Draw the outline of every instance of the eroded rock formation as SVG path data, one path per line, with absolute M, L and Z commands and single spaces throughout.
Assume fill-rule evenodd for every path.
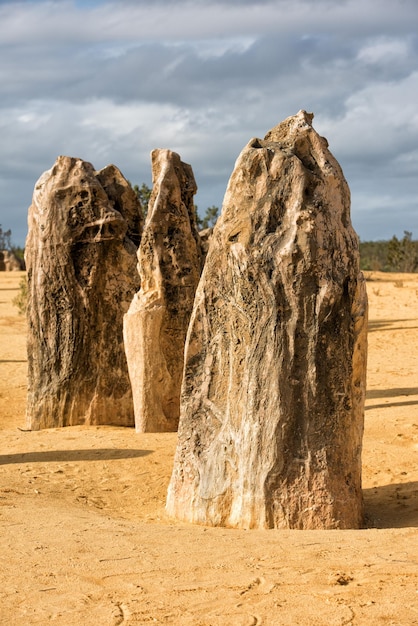
M 122 215 L 127 224 L 127 230 L 126 235 L 135 245 L 138 249 L 143 228 L 142 212 L 138 198 L 136 194 L 131 186 L 117 167 L 111 164 L 101 170 L 96 172 L 96 177 L 102 186 L 109 200 L 112 207 Z
M 124 321 L 125 345 L 134 399 L 136 429 L 140 432 L 160 432 L 177 430 L 179 415 L 179 403 L 183 364 L 185 338 L 201 269 L 202 254 L 200 241 L 196 226 L 196 218 L 193 198 L 197 189 L 191 166 L 182 162 L 179 155 L 169 150 L 154 150 L 152 154 L 153 190 L 150 200 L 148 214 L 138 254 L 141 289 L 134 299 Z
M 29 230 L 26 245 L 26 260 L 28 276 L 28 393 L 27 416 L 29 426 L 34 429 L 82 424 L 101 424 L 134 425 L 133 402 L 123 344 L 123 316 L 140 284 L 136 268 L 136 254 L 141 228 L 140 205 L 133 190 L 116 167 L 110 166 L 99 172 L 95 171 L 92 165 L 80 159 L 60 156 L 51 169 L 43 174 L 36 184 L 28 219 Z
M 20 271 L 24 269 L 24 264 L 16 256 L 12 251 L 8 250 L 0 250 L 0 271 Z
M 339 165 L 328 149 L 328 143 L 312 129 L 312 115 L 302 111 L 273 128 L 263 140 L 253 138 L 240 154 L 226 192 L 222 214 L 215 227 L 196 297 L 187 338 L 178 445 L 167 500 L 168 514 L 189 522 L 247 528 L 358 528 L 362 522 L 361 455 L 366 364 L 367 299 L 363 277 L 359 270 L 358 240 L 350 221 L 350 192 Z

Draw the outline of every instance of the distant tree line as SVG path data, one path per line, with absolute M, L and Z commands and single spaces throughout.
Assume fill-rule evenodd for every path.
M 412 232 L 404 231 L 404 235 L 400 240 L 394 235 L 391 240 L 369 241 L 360 241 L 360 265 L 362 270 L 390 272 L 404 272 L 408 273 L 418 272 L 418 240 L 413 240 Z M 24 248 L 12 245 L 12 230 L 3 230 L 0 223 L 0 250 L 8 250 L 13 252 L 19 259 L 24 260 Z M 214 226 L 219 216 L 219 207 L 212 206 L 207 208 L 202 218 L 198 213 L 197 218 L 198 229 L 202 230 Z M 144 219 L 147 214 L 151 190 L 144 182 L 140 187 L 134 184 L 133 188 L 141 202 Z
M 148 206 L 152 190 L 143 182 L 140 188 L 137 184 L 133 185 L 133 189 L 137 196 L 140 201 L 142 210 L 142 216 L 144 220 L 148 212 Z
M 16 257 L 23 261 L 24 261 L 24 248 L 17 246 L 13 245 L 12 240 L 12 232 L 10 229 L 6 231 L 2 227 L 0 223 L 0 250 L 5 250 L 10 251 L 14 253 Z
M 412 239 L 412 233 L 408 231 L 404 231 L 404 235 L 401 240 L 394 236 L 389 241 L 368 241 L 360 242 L 360 255 L 361 269 L 365 270 L 389 272 L 418 272 L 418 241 Z
M 11 250 L 12 245 L 11 242 L 11 230 L 4 231 L 0 224 L 0 249 L 3 250 Z

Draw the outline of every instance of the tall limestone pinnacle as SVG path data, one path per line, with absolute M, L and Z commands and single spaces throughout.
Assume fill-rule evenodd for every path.
M 134 424 L 133 401 L 123 343 L 123 317 L 140 282 L 136 269 L 136 252 L 142 228 L 141 207 L 131 186 L 115 166 L 108 166 L 97 173 L 91 164 L 77 158 L 59 156 L 51 169 L 44 173 L 36 183 L 28 218 L 29 228 L 25 251 L 28 279 L 28 391 L 27 414 L 28 424 L 32 430 L 81 424 L 111 424 L 125 426 Z
M 359 269 L 358 240 L 350 221 L 350 192 L 342 171 L 326 142 L 312 127 L 313 115 L 301 111 L 269 131 L 264 139 L 252 139 L 239 155 L 225 195 L 221 217 L 215 227 L 196 296 L 186 343 L 178 442 L 166 506 L 170 516 L 196 523 L 246 528 L 357 528 L 362 524 L 361 461 L 367 349 L 367 299 L 364 279 Z
M 166 149 L 156 149 L 151 154 L 153 185 L 148 214 L 138 254 L 138 267 L 141 278 L 141 289 L 135 296 L 124 320 L 125 346 L 134 399 L 136 428 L 138 432 L 155 432 L 176 431 L 178 426 L 181 383 L 182 377 L 185 339 L 193 304 L 194 296 L 201 272 L 202 256 L 201 242 L 197 231 L 194 198 L 197 188 L 191 166 L 182 162 L 178 154 Z

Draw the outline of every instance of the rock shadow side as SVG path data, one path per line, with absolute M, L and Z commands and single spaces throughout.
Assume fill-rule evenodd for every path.
M 194 296 L 201 272 L 202 252 L 200 240 L 196 226 L 196 217 L 193 199 L 197 189 L 191 166 L 182 162 L 179 155 L 169 150 L 157 149 L 151 153 L 153 180 L 153 187 L 148 214 L 138 254 L 138 266 L 141 278 L 141 289 L 134 299 L 124 320 L 125 346 L 134 400 L 136 428 L 138 432 L 157 432 L 176 431 L 178 427 L 180 395 L 183 367 L 185 339 L 193 305 Z
M 251 139 L 238 158 L 225 195 L 221 217 L 216 224 L 196 296 L 187 338 L 178 443 L 166 506 L 169 515 L 190 522 L 231 527 L 309 529 L 358 528 L 362 523 L 361 463 L 367 348 L 367 299 L 364 279 L 359 269 L 358 239 L 350 222 L 350 192 L 340 166 L 328 149 L 327 141 L 312 129 L 312 115 L 302 111 L 273 128 L 263 140 Z
M 111 165 L 97 173 L 91 164 L 76 158 L 60 156 L 51 169 L 43 174 L 36 184 L 28 218 L 29 230 L 25 250 L 28 278 L 28 387 L 27 420 L 32 431 L 44 428 L 89 424 L 134 425 L 133 401 L 123 343 L 123 316 L 140 284 L 136 266 L 136 246 L 129 237 L 132 233 L 135 239 L 141 229 L 141 207 L 131 186 L 118 169 Z

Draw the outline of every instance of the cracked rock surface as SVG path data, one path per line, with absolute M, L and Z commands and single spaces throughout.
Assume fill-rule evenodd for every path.
M 329 150 L 327 142 L 312 128 L 312 114 L 301 111 L 272 129 L 264 139 L 252 139 L 239 155 L 226 192 L 222 212 L 212 235 L 202 277 L 197 291 L 186 344 L 178 444 L 166 503 L 169 515 L 190 522 L 246 528 L 357 528 L 362 524 L 361 463 L 367 344 L 367 299 L 364 279 L 359 269 L 358 239 L 350 222 L 350 191 L 340 166 Z

